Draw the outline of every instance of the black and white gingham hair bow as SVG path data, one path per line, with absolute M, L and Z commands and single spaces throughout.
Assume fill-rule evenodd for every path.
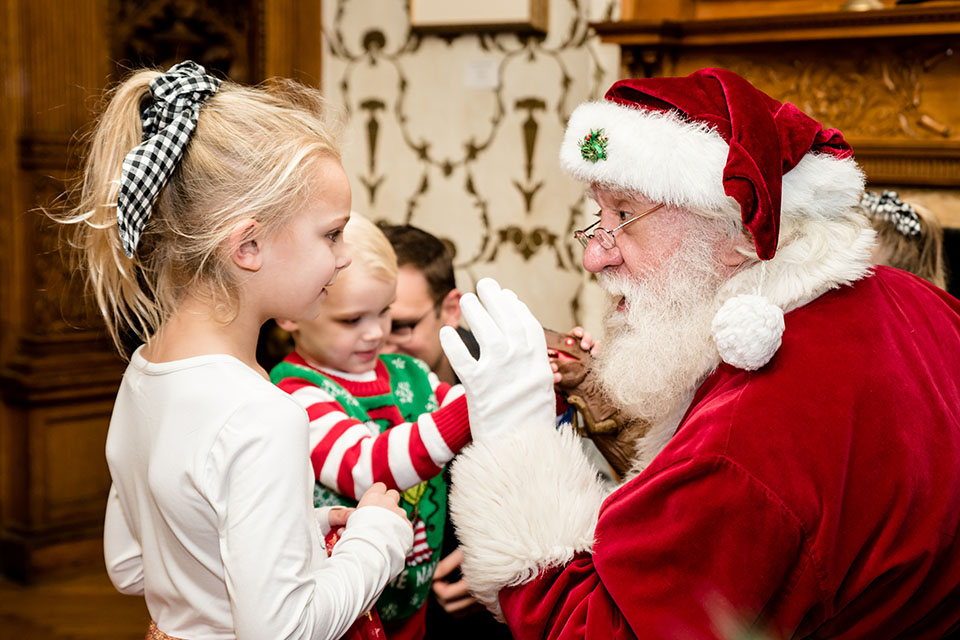
M 861 204 L 874 219 L 891 222 L 898 232 L 905 236 L 918 236 L 921 232 L 921 223 L 918 215 L 912 206 L 900 200 L 897 192 L 885 190 L 880 194 L 866 190 L 861 197 Z
M 142 142 L 125 156 L 122 165 L 117 215 L 119 231 L 124 251 L 128 257 L 132 257 L 156 199 L 180 160 L 196 126 L 200 107 L 220 87 L 220 80 L 206 74 L 203 67 L 191 61 L 185 61 L 172 67 L 165 73 L 150 82 L 151 99 L 147 99 L 140 109 L 143 132 Z

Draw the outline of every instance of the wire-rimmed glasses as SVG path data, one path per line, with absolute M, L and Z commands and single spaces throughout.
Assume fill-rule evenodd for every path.
M 416 320 L 406 321 L 392 321 L 390 329 L 390 338 L 392 342 L 398 343 L 402 343 L 407 341 L 411 338 L 416 327 L 432 313 L 435 313 L 439 305 L 435 304 Z
M 627 220 L 615 228 L 611 230 L 598 226 L 600 222 L 599 218 L 596 222 L 584 229 L 574 231 L 574 237 L 580 242 L 585 250 L 590 240 L 595 237 L 603 249 L 608 250 L 613 249 L 616 245 L 614 233 L 639 219 L 664 207 L 666 203 L 661 203 L 650 209 Z M 591 231 L 594 227 L 598 227 L 595 230 Z

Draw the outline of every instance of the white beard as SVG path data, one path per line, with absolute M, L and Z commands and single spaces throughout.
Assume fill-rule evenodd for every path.
M 605 315 L 605 336 L 595 364 L 599 380 L 609 395 L 628 416 L 648 421 L 655 427 L 668 418 L 672 418 L 685 409 L 696 389 L 721 361 L 711 335 L 711 322 L 719 306 L 716 295 L 725 277 L 717 273 L 718 264 L 714 252 L 717 231 L 692 229 L 686 233 L 680 246 L 655 272 L 631 278 L 604 272 L 598 278 L 601 287 L 610 295 L 609 306 Z M 621 298 L 625 299 L 627 310 L 616 310 Z M 672 424 L 668 437 L 677 426 Z

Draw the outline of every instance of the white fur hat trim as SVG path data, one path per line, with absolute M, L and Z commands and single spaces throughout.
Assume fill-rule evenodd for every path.
M 756 370 L 768 363 L 780 346 L 785 325 L 783 311 L 764 297 L 756 294 L 742 294 L 728 299 L 721 307 L 714 317 L 712 323 L 712 334 L 720 356 L 723 361 L 735 367 L 750 371 Z
M 581 181 L 638 193 L 655 201 L 683 207 L 695 206 L 712 210 L 717 210 L 734 201 L 724 193 L 722 178 L 730 147 L 716 131 L 701 122 L 685 120 L 674 111 L 663 112 L 630 107 L 605 100 L 580 104 L 571 114 L 560 150 L 560 165 L 567 174 Z M 863 175 L 852 158 L 840 159 L 830 155 L 808 152 L 793 169 L 782 177 L 781 211 L 790 214 L 831 218 L 857 204 L 863 189 Z M 606 136 L 606 158 L 593 162 L 583 158 L 580 145 L 586 135 L 601 128 Z

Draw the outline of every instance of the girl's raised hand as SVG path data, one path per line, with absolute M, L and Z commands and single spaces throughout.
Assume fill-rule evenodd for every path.
M 406 519 L 408 519 L 406 512 L 399 504 L 400 495 L 396 490 L 392 489 L 388 490 L 385 484 L 381 482 L 376 482 L 361 496 L 357 509 L 367 506 L 378 506 L 389 510 Z

